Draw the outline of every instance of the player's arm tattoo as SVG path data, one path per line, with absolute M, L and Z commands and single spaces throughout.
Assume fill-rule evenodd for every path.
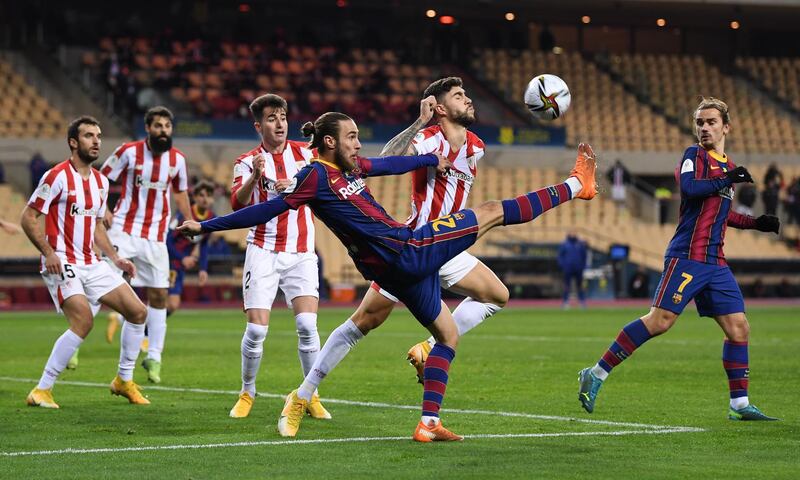
M 413 124 L 390 140 L 384 147 L 379 156 L 402 155 L 413 153 L 413 148 L 411 145 L 411 141 L 417 133 L 425 124 L 422 119 L 417 119 Z

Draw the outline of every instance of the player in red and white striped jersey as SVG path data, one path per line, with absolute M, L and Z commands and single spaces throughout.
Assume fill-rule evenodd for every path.
M 256 394 L 255 381 L 263 352 L 263 344 L 267 334 L 271 308 L 279 287 L 283 292 L 288 304 L 294 311 L 298 336 L 298 353 L 304 376 L 308 373 L 320 349 L 320 342 L 317 327 L 318 292 L 318 265 L 314 247 L 314 225 L 311 210 L 305 205 L 295 210 L 290 210 L 264 224 L 253 227 L 248 235 L 243 277 L 243 296 L 247 325 L 241 344 L 242 364 L 242 387 L 238 401 L 229 413 L 232 418 L 248 417 Z M 231 199 L 232 206 L 235 210 L 272 199 L 289 186 L 295 174 L 311 160 L 313 153 L 304 143 L 288 140 L 287 103 L 281 96 L 267 93 L 255 99 L 250 106 L 255 128 L 262 141 L 258 147 L 240 156 L 235 162 Z M 315 395 L 308 409 L 313 417 L 326 419 L 331 417 Z
M 449 172 L 440 175 L 435 168 L 425 167 L 412 172 L 412 214 L 406 222 L 416 228 L 439 217 L 451 214 L 465 208 L 470 190 L 477 174 L 477 163 L 484 155 L 484 142 L 467 128 L 476 120 L 474 108 L 463 87 L 462 79 L 455 77 L 446 77 L 432 83 L 424 90 L 419 119 L 387 143 L 380 155 L 405 155 L 438 152 L 450 159 L 453 165 Z M 465 251 L 443 265 L 439 272 L 441 287 L 467 296 L 452 313 L 460 335 L 464 334 L 501 309 L 508 302 L 509 290 L 487 266 Z M 397 299 L 374 282 L 351 319 L 364 334 L 384 322 L 391 312 Z M 425 360 L 436 340 L 432 337 L 411 347 L 408 353 L 408 360 L 417 370 L 418 378 L 421 384 Z M 424 128 L 433 117 L 436 121 L 435 125 Z
M 147 324 L 149 343 L 147 355 L 142 364 L 148 372 L 148 380 L 154 383 L 160 383 L 161 356 L 165 341 L 167 312 L 166 306 L 169 283 L 169 261 L 166 240 L 170 218 L 170 191 L 183 218 L 192 218 L 187 190 L 188 186 L 186 159 L 184 154 L 172 146 L 173 115 L 167 108 L 158 106 L 148 110 L 144 117 L 147 139 L 121 145 L 103 164 L 101 172 L 113 181 L 118 181 L 122 186 L 122 193 L 113 212 L 106 212 L 105 222 L 109 230 L 109 236 L 119 255 L 133 261 L 139 273 L 131 282 L 132 285 L 146 287 L 148 301 Z M 115 321 L 112 314 L 108 320 Z
M 136 271 L 134 264 L 118 255 L 111 244 L 102 221 L 108 193 L 108 180 L 90 165 L 98 158 L 101 143 L 99 123 L 93 117 L 83 116 L 73 121 L 68 128 L 68 142 L 71 152 L 70 157 L 45 173 L 22 214 L 21 225 L 27 236 L 42 254 L 41 272 L 58 312 L 63 312 L 69 324 L 69 329 L 56 341 L 39 383 L 27 397 L 28 405 L 59 409 L 52 396 L 52 388 L 56 380 L 93 326 L 93 312 L 90 304 L 103 304 L 125 314 L 127 320 L 123 326 L 120 351 L 119 371 L 111 385 L 112 393 L 124 396 L 136 404 L 149 404 L 132 380 L 133 371 L 144 329 L 146 309 L 130 287 L 106 262 L 101 261 L 93 249 L 95 243 L 119 269 L 135 277 Z M 38 220 L 44 214 L 46 227 L 43 231 Z

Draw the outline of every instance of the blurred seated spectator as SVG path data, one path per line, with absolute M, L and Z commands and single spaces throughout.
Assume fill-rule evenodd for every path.
M 49 168 L 49 166 L 40 152 L 35 152 L 29 162 L 29 166 L 31 186 L 31 194 L 37 187 L 41 178 Z
M 764 181 L 764 189 L 762 192 L 762 199 L 764 203 L 765 214 L 772 215 L 776 215 L 780 191 L 784 183 L 782 174 L 774 162 L 769 166 L 765 174 Z
M 737 203 L 734 208 L 734 211 L 741 214 L 753 216 L 753 209 L 757 196 L 756 188 L 751 184 L 745 183 L 738 187 L 736 193 Z
M 629 286 L 629 296 L 632 298 L 646 298 L 650 296 L 649 287 L 649 277 L 646 273 L 643 268 L 639 267 L 636 272 L 631 278 Z

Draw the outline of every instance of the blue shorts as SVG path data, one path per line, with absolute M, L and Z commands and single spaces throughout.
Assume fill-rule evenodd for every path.
M 692 260 L 667 257 L 665 261 L 665 268 L 655 294 L 653 305 L 680 315 L 689 302 L 694 299 L 699 316 L 711 317 L 741 312 L 745 311 L 742 293 L 729 267 L 703 263 Z
M 439 269 L 450 260 L 470 247 L 477 240 L 478 223 L 474 213 L 470 210 L 463 210 L 431 221 L 414 231 L 401 253 L 400 257 L 391 270 L 376 281 L 380 286 L 403 302 L 419 322 L 424 326 L 431 324 L 441 313 L 441 292 L 439 280 Z
M 182 269 L 170 269 L 169 274 L 169 282 L 168 295 L 181 295 L 183 290 L 183 284 L 185 271 Z

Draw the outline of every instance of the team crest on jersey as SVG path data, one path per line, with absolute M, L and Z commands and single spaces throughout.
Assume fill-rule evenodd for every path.
M 45 199 L 45 200 L 49 198 L 51 190 L 50 185 L 46 183 L 43 183 L 39 188 L 37 191 L 37 196 L 40 198 Z
M 673 303 L 678 304 L 680 304 L 682 300 L 682 294 L 677 292 L 673 294 L 672 299 Z

